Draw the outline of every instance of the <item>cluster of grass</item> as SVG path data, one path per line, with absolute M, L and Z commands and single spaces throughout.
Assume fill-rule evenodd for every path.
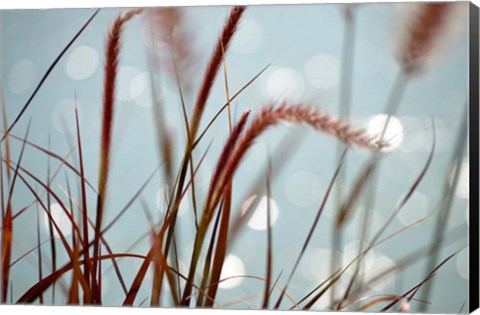
M 343 48 L 340 120 L 303 103 L 285 100 L 279 104 L 268 104 L 251 118 L 251 110 L 245 110 L 238 121 L 232 121 L 231 102 L 264 73 L 264 68 L 234 95 L 229 91 L 226 55 L 247 7 L 232 7 L 211 55 L 190 118 L 184 101 L 181 77 L 188 63 L 188 39 L 173 35 L 177 24 L 182 22 L 181 10 L 176 8 L 136 9 L 119 14 L 109 30 L 105 48 L 104 82 L 97 183 L 93 183 L 85 177 L 81 130 L 78 121 L 78 111 L 75 107 L 76 127 L 75 143 L 66 157 L 28 141 L 29 127 L 23 136 L 16 136 L 12 132 L 57 64 L 98 13 L 98 9 L 65 47 L 51 65 L 15 119 L 9 124 L 6 120 L 6 107 L 3 101 L 3 133 L 0 147 L 2 159 L 0 170 L 2 219 L 1 226 L 1 303 L 44 303 L 47 290 L 55 287 L 66 274 L 72 281 L 62 287 L 68 304 L 87 304 L 102 305 L 102 263 L 111 262 L 124 294 L 123 306 L 138 306 L 148 302 L 152 306 L 161 306 L 162 296 L 168 295 L 174 305 L 180 307 L 218 307 L 217 296 L 220 282 L 231 280 L 221 278 L 224 262 L 233 242 L 260 202 L 257 197 L 244 212 L 233 218 L 232 196 L 240 189 L 233 185 L 233 179 L 245 155 L 264 131 L 282 122 L 307 125 L 313 131 L 326 134 L 338 140 L 338 162 L 303 243 L 299 244 L 293 267 L 285 279 L 273 273 L 274 255 L 270 213 L 267 209 L 265 275 L 238 275 L 264 282 L 264 290 L 257 294 L 263 298 L 258 309 L 310 309 L 321 299 L 330 298 L 330 310 L 356 310 L 407 311 L 414 300 L 424 306 L 428 305 L 430 284 L 437 271 L 457 253 L 439 258 L 439 252 L 445 240 L 445 230 L 460 169 L 456 168 L 452 186 L 446 181 L 442 200 L 428 216 L 388 235 L 383 235 L 428 173 L 435 151 L 435 139 L 431 145 L 430 153 L 415 181 L 408 187 L 404 196 L 383 225 L 376 228 L 369 225 L 375 190 L 365 188 L 375 186 L 384 149 L 389 143 L 385 136 L 391 115 L 396 113 L 408 83 L 421 74 L 438 40 L 438 36 L 455 4 L 429 3 L 418 6 L 406 28 L 404 40 L 399 44 L 398 59 L 401 68 L 384 110 L 389 116 L 381 134 L 373 136 L 346 123 L 350 110 L 356 6 L 347 6 L 345 13 L 345 39 Z M 161 66 L 178 86 L 187 138 L 179 168 L 174 168 L 172 139 L 166 129 L 162 99 L 156 92 L 156 82 L 153 76 L 153 109 L 161 161 L 157 167 L 111 222 L 105 222 L 111 161 L 112 135 L 114 128 L 116 86 L 123 30 L 130 20 L 142 15 L 155 21 L 152 36 L 158 36 L 170 51 L 148 55 L 151 67 Z M 336 216 L 332 247 L 331 275 L 312 288 L 307 288 L 304 296 L 295 299 L 287 292 L 332 193 L 335 197 Z M 437 220 L 430 245 L 409 254 L 393 268 L 387 270 L 366 282 L 359 276 L 365 256 L 369 251 L 430 218 Z M 148 251 L 142 255 L 112 250 L 104 234 L 135 204 L 140 205 L 149 219 L 150 229 L 143 235 L 151 240 Z M 204 201 L 195 195 L 195 178 L 206 154 L 195 164 L 192 157 L 208 130 L 224 111 L 228 112 L 228 138 L 219 156 Z M 416 285 L 402 294 L 365 295 L 367 286 L 395 272 L 400 272 L 423 257 L 429 257 L 428 269 Z M 186 196 L 192 196 L 191 214 L 194 218 L 195 239 L 186 275 L 180 272 L 176 238 L 182 231 L 179 227 L 179 205 Z M 15 219 L 37 206 L 37 246 L 15 261 L 11 257 Z M 19 261 L 34 253 L 38 256 L 38 281 L 14 301 L 11 290 L 11 268 Z M 358 210 L 360 202 L 365 202 L 366 211 L 358 222 L 363 228 L 358 256 L 346 265 L 342 265 L 340 246 L 346 224 Z M 157 174 L 163 175 L 168 185 L 166 210 L 163 219 L 156 223 L 141 196 L 143 190 Z M 348 195 L 342 195 L 335 184 L 345 182 L 345 163 L 351 149 L 364 149 L 371 151 L 371 156 L 359 172 Z M 61 164 L 55 172 L 48 168 L 46 182 L 22 166 L 24 151 L 27 145 Z M 227 99 L 202 130 L 202 119 L 214 83 L 222 71 Z M 268 161 L 267 169 L 251 188 L 254 192 L 264 191 L 270 196 L 270 184 L 274 176 L 272 165 L 278 167 L 287 159 L 281 151 Z M 67 191 L 59 192 L 50 185 L 61 169 L 65 169 L 74 175 L 81 189 L 76 197 L 71 191 L 67 177 Z M 67 239 L 49 210 L 53 201 L 59 204 L 72 225 L 71 239 Z M 17 185 L 25 185 L 36 200 L 22 209 L 13 209 L 12 196 Z M 131 283 L 126 283 L 117 262 L 124 258 L 140 259 L 141 264 Z M 463 155 L 466 139 L 466 123 L 462 122 L 451 160 L 458 161 Z M 40 241 L 38 217 L 39 210 L 49 217 L 49 241 Z M 139 289 L 148 281 L 146 277 L 148 269 L 153 270 L 150 296 L 140 302 Z M 53 234 L 58 234 L 62 249 L 68 254 L 68 263 L 56 266 L 57 245 Z M 17 158 L 11 156 L 10 143 L 12 139 L 21 142 L 21 150 Z M 334 292 L 339 279 L 349 284 L 339 299 Z M 42 258 L 47 250 L 52 259 L 50 271 L 44 270 Z M 90 194 L 97 198 L 93 206 L 87 201 Z M 421 300 L 416 298 L 419 291 L 426 286 Z M 69 203 L 62 202 L 61 195 L 66 193 Z M 367 238 L 373 228 L 373 237 Z

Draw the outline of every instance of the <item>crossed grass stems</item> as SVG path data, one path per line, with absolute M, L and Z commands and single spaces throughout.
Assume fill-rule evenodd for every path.
M 331 275 L 298 300 L 288 294 L 288 289 L 339 177 L 343 180 L 343 169 L 351 146 L 371 150 L 372 156 L 360 171 L 351 193 L 343 199 L 336 195 L 337 214 L 333 248 L 340 244 L 344 224 L 355 214 L 358 201 L 369 194 L 364 190 L 372 180 L 382 156 L 381 150 L 389 139 L 384 139 L 388 121 L 398 107 L 412 67 L 404 67 L 393 88 L 387 106 L 388 119 L 379 138 L 372 137 L 344 122 L 300 103 L 284 102 L 278 106 L 264 106 L 247 127 L 250 110 L 245 110 L 237 123 L 232 122 L 231 103 L 263 74 L 268 65 L 233 95 L 229 91 L 226 53 L 247 7 L 237 6 L 232 9 L 212 54 L 190 120 L 184 100 L 178 63 L 173 43 L 171 49 L 172 79 L 176 82 L 180 96 L 187 140 L 179 170 L 173 170 L 172 141 L 164 125 L 162 100 L 155 92 L 156 78 L 152 76 L 153 108 L 162 163 L 158 165 L 128 202 L 107 225 L 103 220 L 108 186 L 117 76 L 122 33 L 128 21 L 145 12 L 141 8 L 119 14 L 109 30 L 105 52 L 103 105 L 98 184 L 94 185 L 85 176 L 81 134 L 76 104 L 74 109 L 76 121 L 75 139 L 69 139 L 70 149 L 64 157 L 54 152 L 48 149 L 28 141 L 29 124 L 23 137 L 12 134 L 13 128 L 25 113 L 45 81 L 68 50 L 100 11 L 95 12 L 69 42 L 50 66 L 26 103 L 11 124 L 7 123 L 6 104 L 2 101 L 4 131 L 0 148 L 3 163 L 0 169 L 2 216 L 2 260 L 1 303 L 44 303 L 47 290 L 51 288 L 51 301 L 55 303 L 55 285 L 60 286 L 69 304 L 102 304 L 102 263 L 110 261 L 125 295 L 123 305 L 142 305 L 150 301 L 150 306 L 161 306 L 161 294 L 168 294 L 175 306 L 230 307 L 253 297 L 240 298 L 222 305 L 216 298 L 220 283 L 238 277 L 264 282 L 264 291 L 252 297 L 262 296 L 262 302 L 256 308 L 269 309 L 310 309 L 329 292 L 333 292 L 338 281 L 347 277 L 346 270 L 354 268 L 347 290 L 338 298 L 332 293 L 329 310 L 392 310 L 407 311 L 412 302 L 428 305 L 428 299 L 419 299 L 415 296 L 459 250 L 438 262 L 430 258 L 430 268 L 415 286 L 403 294 L 365 295 L 367 288 L 386 277 L 403 270 L 423 257 L 437 256 L 441 246 L 458 238 L 458 229 L 446 237 L 442 229 L 446 224 L 460 170 L 456 167 L 453 185 L 444 184 L 444 197 L 428 215 L 386 236 L 382 235 L 425 177 L 433 158 L 435 149 L 435 127 L 432 120 L 433 141 L 427 161 L 401 201 L 384 223 L 350 263 L 340 267 L 340 258 L 332 254 Z M 246 211 L 232 219 L 233 177 L 243 157 L 262 133 L 282 121 L 308 125 L 317 131 L 331 135 L 339 140 L 338 162 L 306 238 L 284 285 L 280 285 L 283 272 L 273 274 L 273 238 L 267 201 L 265 276 L 243 275 L 221 279 L 221 274 L 226 255 L 259 202 L 257 197 Z M 440 216 L 431 244 L 415 251 L 366 283 L 359 275 L 364 257 L 369 251 L 429 219 L 434 214 Z M 226 109 L 228 113 L 229 136 L 212 175 L 206 199 L 202 206 L 195 196 L 195 177 L 209 149 L 209 144 L 196 165 L 193 160 L 193 154 L 211 126 Z M 150 229 L 123 253 L 114 253 L 104 235 L 138 201 L 150 223 Z M 192 212 L 195 224 L 195 238 L 188 274 L 180 273 L 176 239 L 178 210 L 180 203 L 190 191 L 192 198 Z M 269 157 L 267 169 L 258 175 L 247 195 L 271 194 L 270 185 L 300 142 L 292 135 Z M 36 206 L 36 229 L 37 245 L 15 260 L 11 258 L 13 222 Z M 155 222 L 141 194 L 159 172 L 163 172 L 169 187 L 165 217 L 159 222 Z M 33 253 L 37 253 L 38 281 L 14 301 L 10 269 Z M 219 69 L 223 67 L 226 101 L 204 129 L 200 129 L 203 113 Z M 47 179 L 42 180 L 23 167 L 22 160 L 26 146 L 48 156 Z M 343 58 L 342 77 L 347 79 L 352 68 L 354 28 L 349 26 L 346 30 Z M 12 203 L 13 192 L 19 180 L 30 191 L 35 200 L 14 213 Z M 58 203 L 72 224 L 71 240 L 67 239 L 49 211 L 53 201 Z M 124 258 L 137 259 L 142 262 L 131 285 L 126 285 L 117 261 Z M 69 175 L 65 173 L 66 188 L 55 191 L 51 184 L 66 168 L 80 183 L 79 199 L 72 195 Z M 463 156 L 466 129 L 462 123 L 451 161 L 458 161 Z M 139 301 L 138 293 L 148 270 L 153 267 L 151 295 Z M 342 116 L 347 116 L 351 81 L 342 79 Z M 41 210 L 48 216 L 49 239 L 41 243 L 39 217 Z M 57 266 L 58 251 L 54 233 L 58 234 L 62 246 L 68 256 L 68 264 Z M 132 254 L 130 250 L 150 236 L 151 246 L 145 255 Z M 87 193 L 97 196 L 95 221 L 88 216 Z M 42 258 L 45 253 L 42 245 L 49 245 L 51 261 L 51 274 L 45 275 Z M 10 155 L 10 140 L 21 142 L 21 150 L 15 162 Z M 346 24 L 352 23 L 355 13 L 347 6 Z M 167 8 L 158 12 L 171 16 L 175 9 Z M 61 278 L 69 274 L 72 282 L 68 286 Z M 155 64 L 155 56 L 151 54 L 148 59 L 152 68 Z M 52 171 L 50 159 L 61 163 Z M 163 293 L 164 280 L 171 289 Z M 290 305 L 282 304 L 286 298 Z

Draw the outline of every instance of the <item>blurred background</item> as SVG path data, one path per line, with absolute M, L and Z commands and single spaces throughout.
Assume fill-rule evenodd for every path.
M 229 87 L 232 95 L 266 66 L 267 70 L 232 102 L 233 117 L 237 119 L 247 107 L 255 112 L 264 105 L 276 104 L 284 98 L 311 105 L 338 116 L 342 45 L 345 25 L 344 4 L 251 6 L 246 13 L 227 56 Z M 427 159 L 432 143 L 432 117 L 435 123 L 436 145 L 434 158 L 425 178 L 405 207 L 383 235 L 387 235 L 423 217 L 435 209 L 441 199 L 443 184 L 451 172 L 450 159 L 467 99 L 468 65 L 467 18 L 455 19 L 456 36 L 438 54 L 423 74 L 410 81 L 397 114 L 393 117 L 387 133 L 392 138 L 390 151 L 386 153 L 382 164 L 370 226 L 372 235 L 382 226 L 419 174 Z M 249 189 L 256 178 L 264 173 L 267 160 L 289 135 L 302 140 L 281 169 L 273 169 L 276 177 L 272 184 L 271 206 L 274 253 L 274 277 L 284 270 L 279 285 L 284 283 L 301 248 L 337 163 L 336 140 L 308 129 L 284 124 L 265 133 L 248 154 L 234 180 L 233 211 L 238 213 L 250 198 Z M 30 141 L 47 148 L 51 136 L 51 150 L 65 157 L 75 140 L 74 98 L 78 102 L 86 178 L 94 184 L 97 179 L 103 81 L 104 48 L 108 27 L 121 9 L 102 9 L 52 72 L 12 134 L 23 137 L 31 117 Z M 148 34 L 149 25 L 143 17 L 129 22 L 124 34 L 119 71 L 111 174 L 105 222 L 110 222 L 138 189 L 159 163 L 158 144 L 152 110 L 150 74 L 147 52 L 154 44 Z M 2 11 L 3 90 L 9 123 L 13 121 L 50 64 L 92 13 L 93 9 Z M 399 68 L 395 56 L 395 45 L 411 4 L 359 4 L 354 11 L 356 23 L 352 83 L 351 122 L 375 134 L 384 121 L 383 110 Z M 230 8 L 221 6 L 184 8 L 186 28 L 192 31 L 190 48 L 196 57 L 184 80 L 192 83 L 185 93 L 186 109 L 191 112 L 209 58 Z M 229 252 L 222 276 L 247 275 L 265 276 L 267 198 L 262 199 L 255 213 Z M 330 200 L 288 292 L 294 299 L 302 297 L 329 275 L 334 211 L 334 202 Z M 463 250 L 436 275 L 428 312 L 457 313 L 464 302 L 468 303 L 468 248 Z M 435 215 L 378 247 L 367 256 L 363 278 L 369 279 L 396 264 L 403 257 L 430 243 Z M 444 244 L 439 257 L 444 258 L 468 243 L 468 151 L 459 163 L 461 172 Z M 197 197 L 201 202 L 207 192 L 210 177 L 228 133 L 227 113 L 223 112 L 207 133 L 194 159 L 197 164 L 210 142 L 211 146 L 197 178 Z M 114 252 L 124 252 L 147 231 L 149 224 L 140 203 L 136 203 L 105 236 Z M 166 121 L 174 140 L 176 161 L 179 166 L 186 139 L 179 94 L 175 84 L 167 79 L 161 81 Z M 263 291 L 264 283 L 255 279 L 237 278 L 222 283 L 217 300 L 238 309 L 258 308 L 262 297 L 239 300 Z M 425 278 L 425 258 L 370 287 L 366 295 L 401 294 Z M 14 222 L 14 260 L 36 245 L 34 206 Z M 185 199 L 180 208 L 181 232 L 178 236 L 181 272 L 186 272 L 193 245 L 194 228 L 191 203 Z M 29 255 L 12 268 L 13 302 L 38 280 L 36 255 Z M 159 175 L 147 186 L 142 195 L 156 219 L 162 219 L 166 179 Z M 103 303 L 110 306 L 122 305 L 124 295 L 109 262 L 104 262 Z M 356 255 L 362 225 L 359 213 L 349 221 L 343 245 L 345 264 Z M 366 150 L 356 149 L 349 152 L 346 177 L 340 188 L 346 195 L 351 188 L 356 175 L 370 155 Z M 223 75 L 219 73 L 202 121 L 204 127 L 226 101 Z M 47 156 L 27 146 L 23 166 L 43 180 L 47 178 Z M 127 258 L 118 261 L 128 286 L 133 280 L 141 261 Z M 35 200 L 25 186 L 17 185 L 13 209 L 20 209 Z M 63 170 L 52 185 L 67 203 L 65 175 Z M 66 234 L 72 228 L 54 204 L 51 209 Z M 145 254 L 150 245 L 148 238 L 133 247 L 132 252 Z M 47 218 L 41 217 L 42 241 L 48 239 Z M 11 139 L 12 155 L 17 158 L 22 142 Z M 44 275 L 49 273 L 49 250 L 44 250 Z M 151 293 L 147 280 L 139 295 L 140 301 Z M 313 308 L 320 310 L 330 305 L 326 295 Z M 65 304 L 61 286 L 57 286 L 56 304 Z M 66 252 L 58 252 L 58 267 L 67 260 Z M 78 184 L 73 175 L 68 174 L 76 197 Z M 95 205 L 94 194 L 89 194 L 90 204 Z M 52 170 L 59 166 L 58 161 L 51 161 Z M 338 284 L 341 293 L 348 282 Z

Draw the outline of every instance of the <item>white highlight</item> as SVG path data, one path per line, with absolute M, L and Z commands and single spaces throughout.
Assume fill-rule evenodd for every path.
M 99 62 L 99 56 L 96 50 L 88 46 L 78 46 L 69 56 L 65 68 L 66 72 L 69 76 L 75 80 L 82 80 L 87 78 L 91 76 L 96 70 L 98 66 Z
M 344 247 L 343 256 L 343 265 L 345 266 L 351 263 L 359 254 L 360 241 L 356 240 L 349 243 Z M 364 274 L 369 271 L 370 268 L 372 268 L 375 262 L 376 255 L 373 250 L 370 250 L 365 256 L 362 261 L 363 268 L 360 270 L 360 274 Z M 355 262 L 346 272 L 350 274 L 354 274 L 355 268 Z M 363 250 L 367 248 L 368 244 L 364 243 L 362 247 Z
M 72 224 L 70 220 L 64 210 L 59 204 L 55 203 L 50 205 L 50 212 L 52 217 L 54 221 L 57 225 L 59 229 L 64 236 L 70 235 L 72 231 Z M 49 226 L 50 220 L 48 215 L 44 212 L 44 222 L 46 229 L 47 233 L 49 233 Z M 52 222 L 53 234 L 54 237 L 59 238 L 60 236 Z
M 141 72 L 133 77 L 130 83 L 129 88 L 130 94 L 130 98 L 135 101 L 136 104 L 143 107 L 151 107 L 152 103 L 152 95 L 151 91 L 152 85 L 152 80 L 149 72 Z
M 399 147 L 402 143 L 404 138 L 404 131 L 402 125 L 397 117 L 391 116 L 384 134 L 382 140 L 388 145 L 381 150 L 384 152 L 390 152 L 394 150 Z M 367 134 L 372 136 L 374 141 L 380 140 L 384 129 L 388 119 L 388 115 L 382 114 L 373 116 L 368 122 L 367 127 Z
M 304 90 L 304 82 L 301 74 L 297 71 L 290 68 L 284 67 L 276 69 L 268 78 L 267 81 L 267 92 L 270 98 L 274 100 L 289 99 L 294 99 L 299 98 L 302 94 Z
M 267 197 L 263 196 L 260 200 L 256 209 L 255 209 L 248 222 L 249 227 L 255 230 L 267 230 Z M 273 198 L 269 198 L 270 216 L 270 226 L 274 225 L 278 218 L 279 212 L 277 204 Z M 243 204 L 242 207 L 242 214 L 249 210 L 253 203 L 257 197 L 256 195 L 249 197 Z
M 119 100 L 127 102 L 132 100 L 130 89 L 131 82 L 137 75 L 141 73 L 139 69 L 129 66 L 121 66 L 119 69 L 117 83 L 116 95 Z
M 374 279 L 388 271 L 388 274 L 382 277 L 377 281 L 371 283 L 369 286 L 372 290 L 379 291 L 384 291 L 388 289 L 394 282 L 397 272 L 393 270 L 396 266 L 395 262 L 390 258 L 382 254 L 376 254 L 374 262 L 374 267 L 369 269 L 366 274 L 366 281 L 368 282 Z
M 469 162 L 467 161 L 463 161 L 461 165 L 458 181 L 455 193 L 456 197 L 463 199 L 469 199 Z M 453 166 L 449 175 L 449 180 L 451 186 L 453 183 L 454 178 L 454 174 L 456 171 L 457 164 L 456 162 Z
M 237 276 L 241 276 L 245 275 L 245 267 L 241 259 L 234 255 L 228 255 L 225 260 L 223 265 L 221 274 L 220 279 L 221 280 L 231 277 Z M 237 278 L 233 278 L 220 282 L 219 287 L 225 289 L 231 289 L 236 287 L 242 283 L 243 278 L 239 277 Z

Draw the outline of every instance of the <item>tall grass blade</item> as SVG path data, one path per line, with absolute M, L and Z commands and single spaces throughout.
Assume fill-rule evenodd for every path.
M 10 279 L 10 268 L 12 248 L 13 236 L 12 203 L 12 198 L 19 172 L 19 168 L 24 154 L 25 147 L 25 143 L 23 143 L 21 149 L 18 159 L 16 168 L 14 170 L 13 178 L 10 185 L 8 197 L 7 202 L 5 218 L 3 223 L 1 239 L 2 245 L 1 262 L 2 282 L 1 303 L 7 303 L 7 298 L 8 290 Z M 25 138 L 27 139 L 30 128 L 30 121 L 25 134 Z
M 114 114 L 115 108 L 115 104 L 116 84 L 121 45 L 121 38 L 125 24 L 132 18 L 142 12 L 142 9 L 135 9 L 119 15 L 114 22 L 110 29 L 105 50 L 105 57 L 103 103 L 99 166 L 98 183 L 98 194 L 96 212 L 95 232 L 93 250 L 92 289 L 93 293 L 94 303 L 101 303 L 101 292 L 93 278 L 100 277 L 97 272 L 101 273 L 98 267 L 97 260 L 99 253 L 99 237 L 104 215 L 104 210 L 107 192 L 106 193 L 109 171 Z

